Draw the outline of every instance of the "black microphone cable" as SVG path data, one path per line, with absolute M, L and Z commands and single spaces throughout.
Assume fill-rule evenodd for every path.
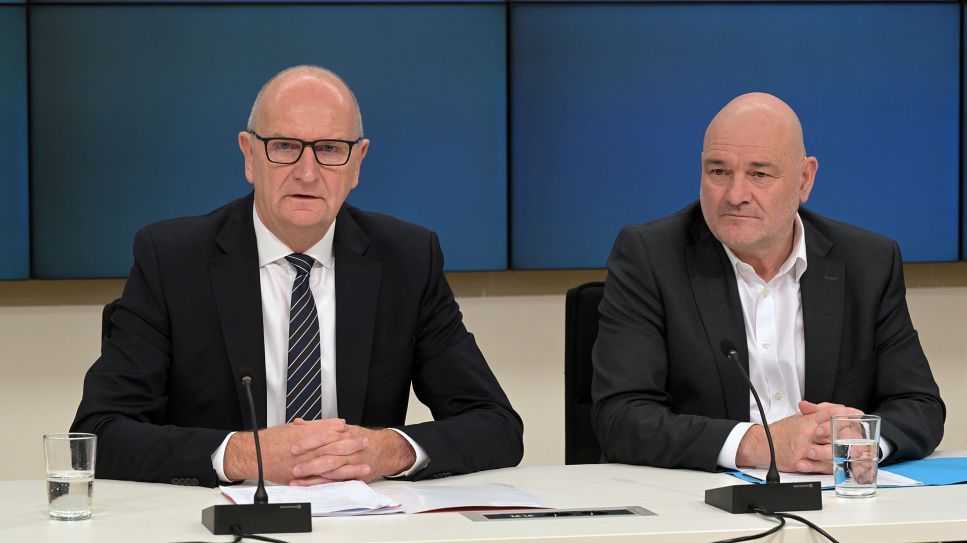
M 724 540 L 719 540 L 712 543 L 735 543 L 763 538 L 777 532 L 785 526 L 785 519 L 787 518 L 798 521 L 820 534 L 832 543 L 840 543 L 827 532 L 814 523 L 800 516 L 789 513 L 776 513 L 770 512 L 759 506 L 751 506 L 751 511 L 763 517 L 769 517 L 778 520 L 778 524 L 766 531 L 755 534 Z
M 244 539 L 250 539 L 262 541 L 269 543 L 289 543 L 285 541 L 264 536 L 252 534 L 240 534 L 238 530 L 235 530 L 234 538 L 230 543 L 238 543 Z M 201 541 L 187 541 L 183 542 L 176 542 L 179 543 L 222 543 L 224 542 Z

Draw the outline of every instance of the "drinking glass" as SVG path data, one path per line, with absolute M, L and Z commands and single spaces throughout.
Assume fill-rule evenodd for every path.
M 49 517 L 58 520 L 83 520 L 91 517 L 96 451 L 96 435 L 86 433 L 52 433 L 43 435 L 46 462 Z

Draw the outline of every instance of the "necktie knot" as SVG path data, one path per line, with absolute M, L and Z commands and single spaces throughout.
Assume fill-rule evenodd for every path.
M 312 267 L 315 261 L 313 258 L 307 255 L 299 253 L 293 253 L 286 256 L 286 260 L 295 268 L 297 276 L 298 277 L 309 274 Z

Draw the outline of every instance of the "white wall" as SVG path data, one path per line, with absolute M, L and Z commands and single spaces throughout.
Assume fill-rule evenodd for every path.
M 79 400 L 84 372 L 99 353 L 100 313 L 103 304 L 119 295 L 124 282 L 117 280 L 0 282 L 0 422 L 6 433 L 0 465 L 0 479 L 42 478 L 43 472 L 42 433 L 67 430 Z M 603 279 L 603 271 L 564 271 L 554 272 L 451 273 L 450 279 L 464 313 L 466 322 L 525 423 L 525 465 L 563 464 L 563 365 L 564 291 L 584 281 Z M 908 299 L 914 321 L 948 407 L 946 435 L 941 448 L 967 449 L 967 330 L 967 264 L 907 265 Z M 429 418 L 427 410 L 414 401 L 408 418 L 421 421 Z

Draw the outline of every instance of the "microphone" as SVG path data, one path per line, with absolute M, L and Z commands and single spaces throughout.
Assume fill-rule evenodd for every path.
M 705 490 L 705 503 L 731 513 L 749 513 L 759 507 L 769 512 L 822 510 L 821 485 L 818 481 L 801 483 L 781 483 L 776 461 L 775 449 L 767 419 L 759 396 L 740 360 L 738 350 L 733 342 L 727 339 L 721 342 L 721 351 L 725 357 L 735 362 L 757 405 L 769 448 L 770 454 L 770 462 L 765 485 L 756 484 L 748 485 L 736 485 Z
M 312 531 L 311 516 L 311 507 L 309 503 L 292 503 L 270 504 L 264 483 L 263 466 L 255 407 L 251 389 L 253 374 L 251 369 L 244 367 L 237 373 L 244 389 L 251 419 L 258 467 L 258 478 L 257 487 L 252 504 L 213 505 L 202 510 L 202 524 L 216 535 L 233 535 L 237 536 L 264 533 L 291 533 Z
M 250 413 L 250 417 L 253 424 L 253 431 L 257 462 L 258 474 L 258 480 L 257 489 L 254 495 L 253 502 L 256 504 L 268 504 L 268 496 L 264 484 L 263 464 L 258 431 L 257 417 L 251 390 L 252 374 L 252 370 L 247 367 L 243 367 L 239 373 L 242 384 L 245 391 Z M 770 448 L 771 446 L 771 437 L 770 439 Z
M 732 341 L 725 339 L 721 344 L 721 351 L 727 358 L 735 362 L 737 367 L 748 386 L 755 400 L 765 432 L 770 453 L 770 463 L 766 480 L 768 484 L 775 484 L 780 482 L 780 478 L 777 466 L 774 443 L 772 438 L 770 429 L 764 412 L 760 398 L 739 358 L 738 350 Z

